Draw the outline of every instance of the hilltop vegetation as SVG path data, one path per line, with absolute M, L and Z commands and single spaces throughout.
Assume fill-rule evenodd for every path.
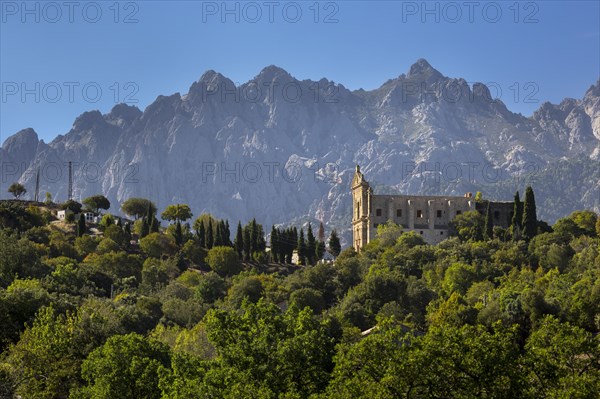
M 402 232 L 395 224 L 380 225 L 377 237 L 358 254 L 349 248 L 340 252 L 337 237 L 326 229 L 271 228 L 270 238 L 256 220 L 230 229 L 229 222 L 202 214 L 191 223 L 192 210 L 180 203 L 168 207 L 161 215 L 170 225 L 161 227 L 154 204 L 136 200 L 130 210 L 136 221 L 130 224 L 108 214 L 94 225 L 78 220 L 57 223 L 47 209 L 15 203 L 0 203 L 0 397 L 47 398 L 398 398 L 596 398 L 600 388 L 600 222 L 595 212 L 577 211 L 550 227 L 542 223 L 525 225 L 524 234 L 492 229 L 478 213 L 465 213 L 454 221 L 454 236 L 435 246 L 426 245 L 418 234 Z M 289 264 L 296 249 L 304 266 Z M 337 256 L 334 262 L 319 261 L 326 251 Z

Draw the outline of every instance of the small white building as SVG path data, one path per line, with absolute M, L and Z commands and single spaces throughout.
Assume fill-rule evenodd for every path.
M 98 223 L 99 221 L 99 217 L 97 216 L 92 212 L 84 212 L 85 221 L 88 223 Z M 66 218 L 67 212 L 71 212 L 67 210 L 60 210 L 58 211 L 57 212 L 57 218 L 60 220 L 65 220 Z M 76 221 L 79 217 L 79 214 L 75 214 L 77 215 L 73 215 Z

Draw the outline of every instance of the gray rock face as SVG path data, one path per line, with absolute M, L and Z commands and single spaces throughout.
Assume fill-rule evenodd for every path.
M 50 191 L 57 201 L 67 199 L 67 161 L 73 161 L 75 174 L 74 195 L 77 200 L 100 192 L 108 196 L 116 213 L 119 203 L 132 196 L 148 197 L 162 208 L 173 202 L 189 203 L 196 215 L 206 211 L 234 222 L 254 217 L 266 224 L 315 219 L 346 229 L 351 216 L 349 184 L 357 162 L 377 191 L 460 195 L 467 191 L 484 191 L 508 200 L 516 189 L 523 190 L 526 179 L 536 188 L 535 176 L 563 159 L 583 159 L 600 171 L 600 81 L 586 92 L 582 100 L 566 99 L 558 105 L 545 103 L 529 118 L 510 112 L 501 101 L 492 99 L 488 88 L 479 82 L 470 87 L 464 79 L 446 77 L 421 58 L 405 73 L 372 91 L 350 91 L 342 85 L 325 79 L 300 81 L 276 65 L 263 69 L 254 79 L 239 86 L 217 72 L 208 71 L 183 95 L 160 96 L 143 111 L 120 103 L 104 116 L 98 111 L 86 112 L 76 119 L 71 130 L 45 145 L 30 128 L 8 137 L 1 149 L 2 162 L 22 165 L 13 177 L 26 185 L 32 196 L 37 167 L 42 170 L 41 192 Z M 570 198 L 564 207 L 550 211 L 539 206 L 540 215 L 551 221 L 564 212 L 579 208 L 600 209 L 599 187 L 580 187 L 579 198 Z

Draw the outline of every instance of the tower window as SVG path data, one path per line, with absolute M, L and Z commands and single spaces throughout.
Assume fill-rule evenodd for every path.
M 420 234 L 423 235 L 423 231 L 420 231 Z
M 379 224 L 378 223 L 374 223 L 374 228 L 377 228 Z
M 463 212 L 459 210 L 457 212 L 456 210 L 456 215 L 459 215 Z
M 443 235 L 445 233 L 442 231 L 440 231 L 440 235 Z
M 377 210 L 376 208 L 376 216 L 382 216 L 382 210 L 378 208 Z
M 436 212 L 438 218 L 441 218 L 442 216 L 442 212 L 441 210 L 437 210 L 437 214 Z
M 402 209 L 397 209 L 396 214 L 397 217 L 402 217 Z
M 423 217 L 422 210 L 417 210 L 417 218 L 421 218 Z

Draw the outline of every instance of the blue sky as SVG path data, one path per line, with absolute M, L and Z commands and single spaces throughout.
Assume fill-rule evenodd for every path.
M 107 113 L 116 103 L 126 101 L 143 109 L 160 94 L 184 93 L 206 70 L 215 69 L 239 84 L 248 81 L 267 65 L 274 64 L 285 69 L 298 79 L 318 79 L 325 77 L 353 89 L 373 89 L 407 71 L 418 58 L 425 58 L 444 75 L 464 78 L 469 82 L 485 82 L 502 91 L 493 90 L 512 111 L 529 115 L 545 101 L 559 102 L 565 97 L 579 98 L 600 77 L 600 7 L 598 1 L 579 1 L 472 2 L 470 6 L 463 2 L 358 1 L 320 2 L 227 2 L 224 10 L 223 2 L 185 1 L 128 1 L 66 2 L 2 1 L 0 21 L 0 79 L 2 86 L 0 105 L 0 142 L 24 127 L 33 127 L 46 142 L 67 132 L 78 115 L 93 108 Z

